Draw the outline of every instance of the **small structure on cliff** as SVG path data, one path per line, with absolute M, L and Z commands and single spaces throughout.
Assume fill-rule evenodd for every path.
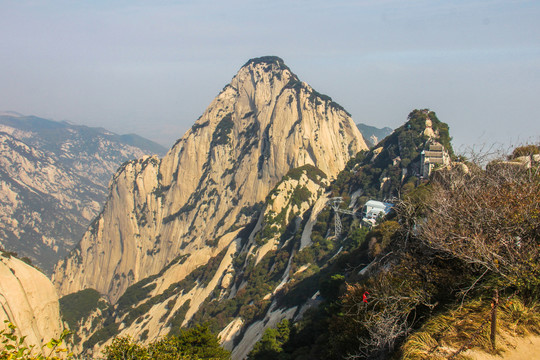
M 362 223 L 369 226 L 373 226 L 376 222 L 378 218 L 387 215 L 393 207 L 393 203 L 387 203 L 375 200 L 368 200 L 365 204 L 362 210 Z
M 428 150 L 423 150 L 421 153 L 421 162 L 420 175 L 424 178 L 428 178 L 432 171 L 436 167 L 444 167 L 450 165 L 450 157 L 448 153 L 444 147 L 439 143 L 434 141 L 429 144 Z

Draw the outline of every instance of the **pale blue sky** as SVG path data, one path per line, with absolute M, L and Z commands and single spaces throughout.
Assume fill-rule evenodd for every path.
M 231 1 L 52 1 L 0 0 L 0 109 L 106 128 L 119 133 L 134 132 L 169 146 L 189 128 L 215 96 L 249 58 L 267 55 L 279 55 L 298 76 L 345 107 L 356 121 L 378 126 L 399 127 L 413 108 L 431 108 L 449 125 L 456 145 L 479 143 L 540 141 L 540 1 L 500 0 L 443 1 L 432 0 L 324 1 L 315 0 Z

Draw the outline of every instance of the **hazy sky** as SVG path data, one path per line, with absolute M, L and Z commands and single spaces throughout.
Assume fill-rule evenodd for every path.
M 48 1 L 0 0 L 0 109 L 93 126 L 101 126 L 118 133 L 137 133 L 169 146 L 185 132 L 249 58 L 277 54 L 304 81 L 344 106 L 357 122 L 394 127 L 401 125 L 413 108 L 431 108 L 449 125 L 457 147 L 477 143 L 540 141 L 540 1 L 498 0 L 439 1 L 435 0 L 403 0 L 343 1 L 339 0 L 207 1 Z

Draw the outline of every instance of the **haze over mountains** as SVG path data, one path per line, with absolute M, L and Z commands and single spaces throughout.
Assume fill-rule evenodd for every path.
M 107 194 L 107 186 L 111 176 L 124 161 L 148 154 L 163 154 L 164 150 L 161 146 L 136 135 L 117 135 L 104 129 L 75 125 L 10 112 L 0 114 L 1 161 L 0 176 L 1 195 L 0 202 L 0 245 L 7 250 L 16 252 L 29 258 L 45 271 L 50 273 L 55 263 L 64 256 L 80 239 L 91 220 L 97 215 Z
M 181 328 L 204 323 L 220 337 L 222 346 L 232 352 L 232 359 L 339 359 L 354 353 L 360 358 L 385 357 L 437 308 L 444 312 L 461 288 L 479 276 L 479 268 L 431 257 L 436 250 L 415 239 L 420 217 L 401 218 L 403 211 L 366 220 L 368 199 L 392 202 L 410 201 L 410 210 L 424 216 L 427 195 L 436 184 L 429 179 L 440 181 L 441 188 L 454 189 L 453 175 L 464 183 L 484 172 L 469 162 L 460 162 L 453 152 L 449 128 L 429 109 L 412 110 L 403 125 L 394 130 L 353 123 L 349 113 L 332 99 L 303 82 L 275 55 L 250 59 L 214 99 L 190 129 L 164 156 L 148 155 L 105 130 L 80 127 L 12 114 L 1 115 L 3 234 L 13 233 L 11 243 L 37 252 L 35 257 L 58 252 L 57 234 L 73 235 L 80 230 L 78 245 L 54 268 L 53 281 L 60 295 L 62 317 L 74 333 L 72 349 L 85 356 L 95 357 L 118 336 L 144 344 L 179 333 Z M 29 285 L 8 302 L 0 316 L 12 320 L 45 316 L 19 299 L 40 297 L 31 284 L 44 279 L 2 251 L 0 269 L 13 285 L 22 273 Z M 512 155 L 518 160 L 501 164 L 518 170 L 539 162 L 539 148 L 532 146 Z M 119 157 L 140 152 L 139 158 L 126 161 L 113 174 L 106 194 L 100 182 Z M 40 343 L 35 322 L 19 320 L 22 333 L 31 333 L 34 343 Z M 57 307 L 51 306 L 46 316 L 53 325 L 59 323 Z M 0 286 L 0 295 L 7 297 L 15 293 Z M 149 152 L 156 147 L 137 137 Z M 55 297 L 42 295 L 53 305 L 57 304 Z M 58 214 L 72 222 L 60 223 Z M 35 238 L 23 238 L 32 230 Z

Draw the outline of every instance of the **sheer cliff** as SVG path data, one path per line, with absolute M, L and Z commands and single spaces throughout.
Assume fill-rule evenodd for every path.
M 214 100 L 193 126 L 172 148 L 163 159 L 148 157 L 126 163 L 119 169 L 111 182 L 107 201 L 101 213 L 95 219 L 74 251 L 55 268 L 54 280 L 61 294 L 68 294 L 86 288 L 93 288 L 108 296 L 112 302 L 116 302 L 128 286 L 151 275 L 157 274 L 176 259 L 177 265 L 159 285 L 162 289 L 185 278 L 195 269 L 223 251 L 235 252 L 230 248 L 241 228 L 255 220 L 266 197 L 289 170 L 305 165 L 313 165 L 331 178 L 344 168 L 349 158 L 367 147 L 360 133 L 347 112 L 330 98 L 320 94 L 303 82 L 278 57 L 266 57 L 249 60 Z

